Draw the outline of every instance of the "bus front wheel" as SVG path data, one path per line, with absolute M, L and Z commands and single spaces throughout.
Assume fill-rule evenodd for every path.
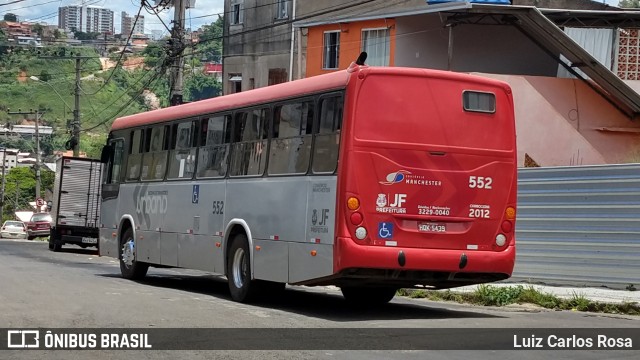
M 396 288 L 380 287 L 341 287 L 341 291 L 346 301 L 355 305 L 376 305 L 385 304 L 392 300 L 395 295 L 397 290 Z
M 249 247 L 246 235 L 242 234 L 238 234 L 233 239 L 227 255 L 227 277 L 231 296 L 234 301 L 243 302 L 247 302 L 253 299 L 257 291 L 258 283 L 251 279 L 251 268 Z
M 132 228 L 128 228 L 124 233 L 120 241 L 119 254 L 120 266 L 122 277 L 126 279 L 137 280 L 144 278 L 148 270 L 149 264 L 138 262 L 136 259 L 136 250 L 135 241 Z

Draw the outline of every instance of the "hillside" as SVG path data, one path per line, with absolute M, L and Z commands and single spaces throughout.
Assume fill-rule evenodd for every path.
M 67 132 L 67 122 L 73 118 L 75 75 L 75 60 L 43 58 L 41 56 L 60 55 L 60 47 L 37 49 L 15 49 L 9 52 L 0 53 L 0 125 L 23 123 L 25 119 L 15 115 L 8 115 L 6 110 L 16 111 L 20 109 L 24 111 L 35 110 L 43 111 L 42 123 L 54 127 L 54 147 L 60 151 L 70 136 Z M 89 129 L 99 124 L 105 124 L 81 135 L 81 148 L 95 156 L 100 144 L 104 142 L 108 127 L 115 117 L 136 113 L 147 110 L 144 96 L 138 96 L 150 77 L 143 70 L 125 71 L 118 69 L 107 84 L 102 86 L 114 69 L 102 70 L 101 60 L 92 48 L 73 48 L 73 53 L 92 57 L 82 61 L 81 74 L 80 116 L 82 129 Z M 43 81 L 32 80 L 32 75 Z M 65 55 L 70 57 L 71 51 L 67 50 Z

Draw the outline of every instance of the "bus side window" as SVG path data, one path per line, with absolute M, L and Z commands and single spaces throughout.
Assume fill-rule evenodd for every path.
M 143 130 L 135 130 L 131 132 L 129 148 L 129 152 L 127 164 L 126 179 L 127 182 L 137 181 L 139 179 L 141 171 L 141 165 L 143 145 Z
M 120 139 L 110 142 L 113 147 L 113 156 L 107 166 L 106 172 L 107 176 L 105 183 L 108 184 L 116 184 L 120 183 L 121 175 L 121 171 L 124 152 L 124 141 Z
M 266 154 L 268 142 L 268 108 L 262 108 L 236 114 L 235 129 L 233 136 L 235 141 L 232 145 L 232 162 L 230 176 L 242 176 L 261 175 L 264 173 L 266 162 Z
M 307 101 L 280 105 L 276 106 L 274 110 L 272 137 L 271 139 L 268 175 L 299 174 L 306 174 L 309 167 L 311 151 L 313 116 L 314 117 L 313 107 L 314 109 L 313 101 Z
M 343 105 L 343 100 L 341 96 L 321 98 L 319 109 L 320 108 L 318 128 L 315 137 L 315 141 L 313 157 L 313 164 L 312 168 L 314 173 L 333 173 L 337 167 L 342 119 Z
M 199 150 L 197 174 L 198 178 L 218 178 L 226 176 L 228 164 L 229 147 L 231 126 L 231 115 L 217 116 L 203 119 L 201 126 L 201 146 Z
M 147 129 L 147 135 L 145 139 L 145 151 L 143 157 L 141 180 L 145 181 L 160 180 L 164 179 L 168 154 L 167 147 L 168 143 L 166 138 L 169 133 L 169 126 L 158 126 L 153 128 Z
M 198 121 L 183 122 L 173 126 L 172 131 L 172 147 L 169 156 L 169 169 L 167 179 L 192 179 L 195 172 L 195 168 L 197 147 L 197 135 Z

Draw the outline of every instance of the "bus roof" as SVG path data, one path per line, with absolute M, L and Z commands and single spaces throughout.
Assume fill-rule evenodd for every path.
M 152 124 L 211 113 L 219 112 L 235 108 L 249 106 L 280 99 L 302 96 L 317 92 L 335 90 L 346 87 L 349 76 L 347 70 L 337 72 L 256 89 L 250 91 L 227 95 L 186 104 L 132 115 L 118 118 L 113 122 L 112 130 L 118 130 Z
M 298 97 L 319 92 L 342 89 L 346 87 L 351 74 L 360 67 L 353 63 L 348 69 L 298 80 L 256 89 L 244 92 L 217 97 L 177 106 L 155 110 L 118 118 L 113 122 L 112 131 L 143 126 L 230 110 L 288 98 Z M 486 85 L 500 87 L 507 90 L 510 86 L 502 81 L 469 74 L 422 68 L 378 67 L 364 67 L 368 73 L 381 73 L 400 74 L 416 76 L 424 76 L 468 82 L 482 83 Z

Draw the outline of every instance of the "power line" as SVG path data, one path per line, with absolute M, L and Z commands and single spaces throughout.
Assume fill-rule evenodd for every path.
M 237 33 L 210 38 L 200 42 L 200 44 L 231 37 L 256 32 L 286 25 L 299 21 L 331 13 L 337 11 L 344 10 L 362 5 L 373 2 L 378 0 L 364 0 L 325 8 L 324 10 L 315 12 L 295 19 L 296 20 L 287 20 L 274 24 L 266 25 L 244 30 Z M 164 59 L 159 72 L 149 71 L 154 73 L 152 80 L 146 83 L 146 84 L 141 90 L 141 92 L 163 72 L 167 62 L 176 56 L 186 56 L 181 52 L 180 52 Z M 104 124 L 113 118 L 112 117 L 108 117 L 96 125 L 81 131 L 90 131 Z M 111 104 L 101 111 L 98 115 L 102 113 L 126 94 L 128 89 Z M 114 114 L 114 117 L 122 111 L 123 107 Z M 201 52 L 198 51 L 193 51 L 191 55 L 195 55 Z M 144 77 L 143 75 L 134 85 L 140 82 Z M 143 0 L 143 4 L 145 6 L 146 0 Z M 129 104 L 134 100 L 130 100 Z M 139 10 L 140 13 L 142 7 Z
M 138 10 L 138 12 L 133 23 L 128 37 L 121 52 L 118 60 L 113 70 L 103 84 L 97 91 L 93 93 L 87 95 L 94 95 L 101 91 L 108 83 L 118 69 L 118 67 L 124 56 L 126 50 L 134 32 L 135 27 L 141 12 L 145 4 L 145 0 L 142 0 L 141 4 Z
M 138 92 L 140 94 L 148 87 L 150 83 L 156 79 L 161 77 L 165 69 L 165 65 L 166 59 L 164 59 L 159 66 L 157 66 L 141 76 L 133 85 L 124 90 L 122 94 L 98 113 L 96 114 L 96 118 L 103 113 L 117 102 L 126 95 L 129 94 L 128 90 L 135 86 L 143 80 L 148 74 L 152 74 L 152 80 L 148 81 Z M 115 114 L 111 116 L 106 118 L 98 124 L 87 129 L 83 129 L 82 132 L 87 132 L 92 130 L 104 124 L 110 120 L 122 110 L 118 110 Z M 137 99 L 139 95 L 134 98 Z
M 15 0 L 4 4 L 0 4 L 0 6 L 7 6 L 13 4 L 23 2 L 27 0 Z
M 35 7 L 39 6 L 44 5 L 55 2 L 57 2 L 60 0 L 52 0 L 42 3 L 35 4 L 28 6 L 24 6 L 16 8 L 9 9 L 3 10 L 8 12 L 13 11 L 29 8 Z M 1 6 L 5 5 L 7 4 L 2 4 L 4 5 L 0 5 Z
M 377 1 L 379 0 L 364 0 L 357 2 L 353 2 L 346 4 L 325 8 L 324 10 L 312 13 L 304 16 L 298 17 L 295 19 L 284 20 L 275 24 L 271 24 L 248 29 L 231 34 L 209 38 L 199 42 L 199 44 L 202 44 L 217 40 L 222 40 L 225 38 L 235 37 L 247 34 L 270 29 L 273 28 L 291 24 L 297 22 L 338 11 L 344 10 Z M 194 50 L 194 54 L 201 53 Z

